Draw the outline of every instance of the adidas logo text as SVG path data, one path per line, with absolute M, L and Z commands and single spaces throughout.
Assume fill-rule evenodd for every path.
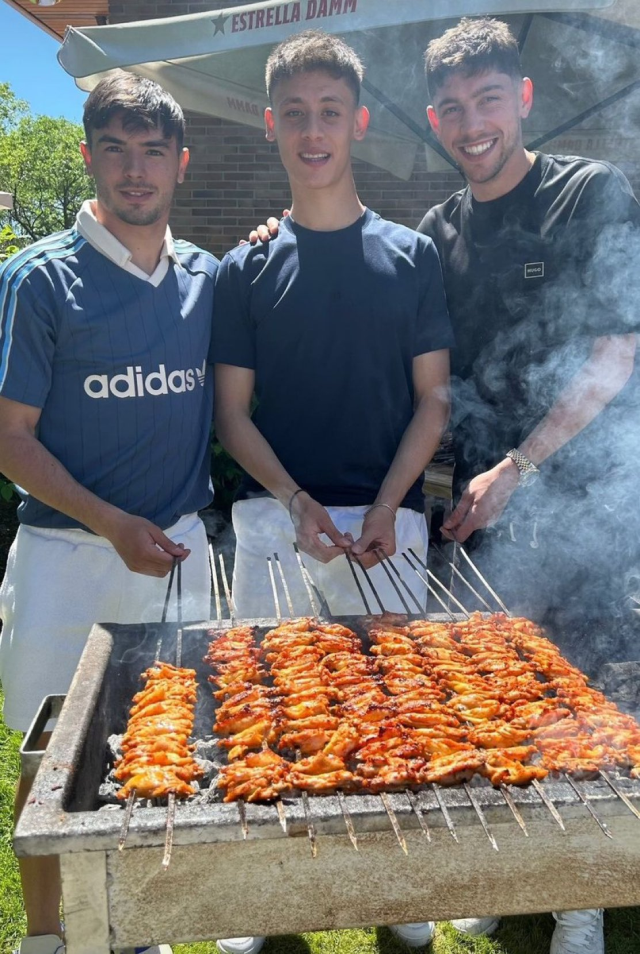
M 128 366 L 125 372 L 111 376 L 99 374 L 89 375 L 84 382 L 84 391 L 90 398 L 105 399 L 111 396 L 119 398 L 129 398 L 167 395 L 171 392 L 176 394 L 193 391 L 197 383 L 204 387 L 206 372 L 206 361 L 204 361 L 201 368 L 176 370 L 168 372 L 164 364 L 160 364 L 157 371 L 153 371 L 145 375 L 141 366 Z

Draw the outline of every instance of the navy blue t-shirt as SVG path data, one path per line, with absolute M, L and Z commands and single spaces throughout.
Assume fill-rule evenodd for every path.
M 74 228 L 43 240 L 10 258 L 0 270 L 0 395 L 41 410 L 37 437 L 83 487 L 128 513 L 148 518 L 165 530 L 182 515 L 206 507 L 212 496 L 209 468 L 209 438 L 213 399 L 213 377 L 209 351 L 214 278 L 218 262 L 208 253 L 182 240 L 174 243 L 177 256 L 158 287 L 123 270 L 89 244 Z M 23 523 L 39 527 L 72 528 L 79 523 L 24 492 L 18 516 Z
M 221 263 L 216 284 L 213 331 L 213 357 L 216 362 L 255 370 L 256 425 L 292 478 L 324 506 L 372 504 L 413 414 L 412 358 L 425 353 L 450 347 L 453 343 L 438 256 L 433 241 L 368 210 L 350 227 L 328 232 L 308 230 L 288 218 L 281 221 L 278 239 L 266 245 L 243 246 L 229 252 Z M 406 496 L 404 505 L 422 511 L 421 481 L 416 481 Z M 263 489 L 247 477 L 240 494 Z

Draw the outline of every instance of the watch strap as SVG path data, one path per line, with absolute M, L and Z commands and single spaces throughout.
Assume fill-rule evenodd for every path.
M 511 459 L 515 464 L 519 473 L 519 483 L 522 484 L 535 475 L 540 473 L 539 468 L 518 450 L 514 448 L 507 452 L 506 457 Z

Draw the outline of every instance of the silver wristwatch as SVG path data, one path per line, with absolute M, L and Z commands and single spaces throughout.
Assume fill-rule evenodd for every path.
M 519 473 L 519 478 L 518 485 L 520 486 L 528 484 L 532 482 L 538 477 L 540 472 L 538 467 L 531 462 L 526 456 L 516 449 L 512 449 L 507 452 L 506 457 L 511 459 L 515 464 Z

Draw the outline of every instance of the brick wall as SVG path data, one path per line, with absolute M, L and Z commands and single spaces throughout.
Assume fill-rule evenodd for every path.
M 290 203 L 286 176 L 279 159 L 276 145 L 266 142 L 263 132 L 252 127 L 194 114 L 187 114 L 187 140 L 191 153 L 191 161 L 185 182 L 178 191 L 171 223 L 174 233 L 221 255 L 269 215 L 278 214 Z M 400 180 L 388 173 L 362 161 L 354 161 L 355 178 L 362 201 L 385 217 L 415 227 L 428 208 L 446 198 L 463 184 L 458 173 L 427 173 L 424 150 L 419 150 L 414 172 L 409 181 Z M 129 0 L 125 2 L 110 1 L 110 23 L 125 22 L 194 13 L 228 7 L 231 0 L 193 0 L 189 2 L 170 2 L 166 0 Z M 236 6 L 243 5 L 243 0 L 233 0 Z

